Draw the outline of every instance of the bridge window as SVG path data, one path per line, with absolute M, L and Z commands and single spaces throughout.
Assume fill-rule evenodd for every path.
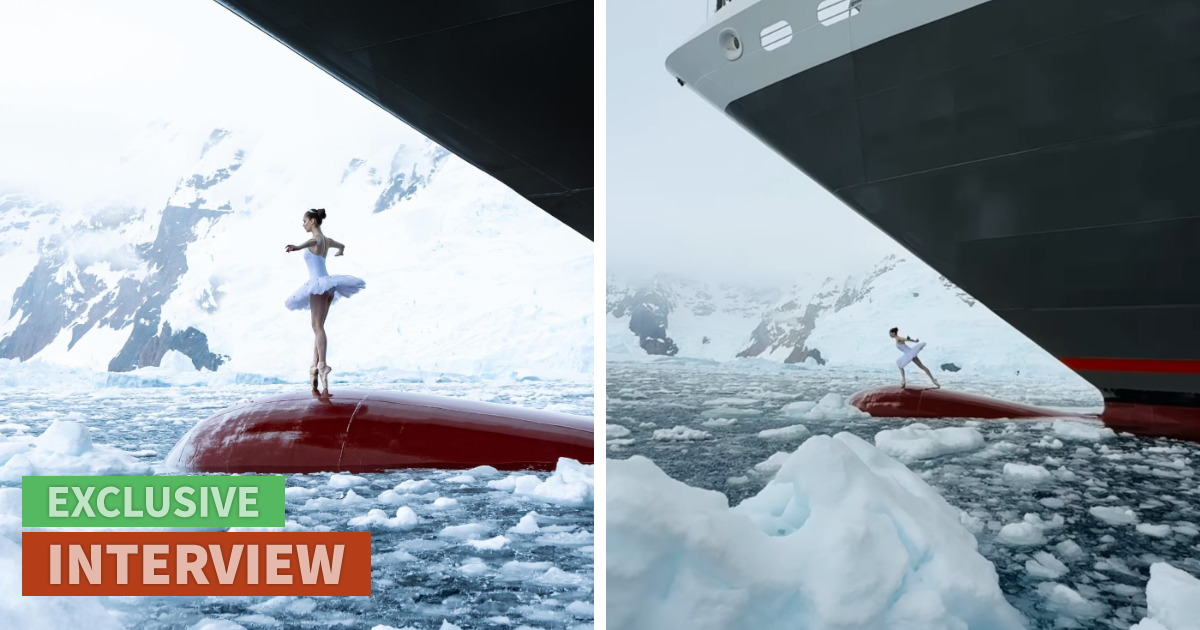
M 780 21 L 763 29 L 760 34 L 763 48 L 767 51 L 774 50 L 787 44 L 792 40 L 793 31 L 790 25 L 785 21 Z
M 858 14 L 860 11 L 861 0 L 824 0 L 817 6 L 817 18 L 822 25 L 829 26 Z

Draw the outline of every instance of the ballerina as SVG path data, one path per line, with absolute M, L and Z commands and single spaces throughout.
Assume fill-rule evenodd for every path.
M 310 310 L 315 338 L 313 363 L 309 371 L 313 392 L 328 395 L 328 376 L 332 369 L 326 364 L 327 350 L 327 338 L 324 325 L 331 304 L 339 297 L 350 297 L 365 287 L 365 280 L 347 275 L 329 275 L 326 269 L 326 256 L 331 248 L 338 250 L 335 256 L 342 256 L 346 246 L 325 236 L 320 228 L 327 212 L 323 209 L 313 209 L 304 213 L 302 223 L 304 229 L 313 237 L 299 245 L 286 245 L 285 252 L 305 250 L 304 257 L 310 279 L 285 300 L 285 306 L 290 310 Z M 318 376 L 323 386 L 323 392 L 318 392 Z
M 902 388 L 906 387 L 905 367 L 910 361 L 927 374 L 933 383 L 935 388 L 940 388 L 940 385 L 931 372 L 921 361 L 917 356 L 920 351 L 925 347 L 926 343 L 913 338 L 908 338 L 898 334 L 898 328 L 891 328 L 888 335 L 895 340 L 897 349 L 901 351 L 902 355 L 896 362 L 900 370 Z M 917 345 L 911 347 L 906 344 L 910 341 Z

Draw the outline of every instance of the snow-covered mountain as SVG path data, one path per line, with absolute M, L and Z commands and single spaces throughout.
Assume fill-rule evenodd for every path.
M 282 300 L 308 278 L 300 253 L 286 254 L 283 246 L 305 241 L 300 218 L 309 207 L 326 208 L 325 234 L 348 245 L 344 256 L 329 258 L 329 271 L 364 277 L 367 290 L 334 306 L 327 321 L 330 365 L 337 370 L 393 369 L 450 372 L 480 376 L 534 375 L 552 378 L 591 378 L 593 357 L 592 244 L 494 180 L 413 131 L 399 126 L 356 136 L 297 138 L 295 133 L 154 123 L 113 155 L 114 171 L 133 183 L 124 201 L 64 207 L 10 185 L 0 192 L 0 306 L 0 357 L 119 372 L 159 365 L 170 350 L 188 356 L 195 368 L 304 378 L 314 350 L 309 313 L 286 311 Z
M 789 287 L 712 284 L 660 274 L 646 281 L 633 281 L 610 275 L 607 284 L 607 357 L 617 360 L 664 354 L 721 361 L 749 358 L 816 365 L 887 366 L 899 355 L 887 332 L 893 326 L 930 344 L 922 356 L 933 369 L 1015 374 L 1071 374 L 1058 361 L 924 263 L 910 257 L 888 256 L 869 270 L 840 279 L 804 273 Z

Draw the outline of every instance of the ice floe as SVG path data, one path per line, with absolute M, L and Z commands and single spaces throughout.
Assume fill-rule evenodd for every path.
M 1147 615 L 1145 619 L 1131 627 L 1130 630 L 1200 630 L 1200 579 L 1167 563 L 1158 562 L 1150 566 L 1150 579 L 1146 589 Z
M 93 444 L 89 429 L 85 426 L 71 421 L 54 421 L 37 437 L 20 434 L 8 436 L 0 434 L 0 482 L 19 482 L 22 476 L 49 475 L 149 475 L 154 471 L 149 464 L 141 461 L 126 451 Z
M 781 413 L 786 417 L 813 421 L 858 418 L 866 418 L 870 415 L 849 404 L 844 396 L 836 393 L 828 393 L 818 401 L 799 401 L 787 404 L 781 409 Z
M 712 435 L 706 431 L 695 429 L 682 425 L 678 425 L 670 429 L 663 429 L 655 430 L 653 434 L 653 439 L 663 441 L 687 441 L 707 439 Z
M 797 441 L 806 439 L 812 435 L 810 431 L 802 424 L 788 426 L 774 429 L 766 429 L 759 432 L 758 437 L 766 439 L 784 441 Z
M 881 431 L 875 435 L 876 446 L 883 452 L 902 461 L 910 462 L 980 449 L 986 444 L 983 435 L 975 427 L 949 427 L 934 429 L 925 424 L 915 423 L 899 429 Z
M 1097 421 L 1093 422 L 1078 420 L 1057 419 L 1053 422 L 1052 427 L 1053 432 L 1060 437 L 1067 440 L 1077 441 L 1098 442 L 1116 437 L 1115 432 Z
M 868 443 L 851 434 L 812 437 L 784 461 L 774 479 L 758 494 L 731 509 L 723 494 L 691 487 L 670 478 L 648 459 L 609 460 L 607 499 L 609 601 L 621 604 L 609 608 L 608 628 L 659 628 L 754 629 L 906 627 L 932 630 L 970 627 L 1016 630 L 1025 624 L 1001 593 L 994 567 L 978 553 L 974 536 L 960 525 L 960 511 L 950 506 L 921 478 Z

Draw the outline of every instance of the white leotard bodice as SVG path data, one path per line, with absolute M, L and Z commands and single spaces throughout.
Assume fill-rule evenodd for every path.
M 326 258 L 313 254 L 307 247 L 304 251 L 304 257 L 308 270 L 310 279 L 328 276 L 326 265 Z

